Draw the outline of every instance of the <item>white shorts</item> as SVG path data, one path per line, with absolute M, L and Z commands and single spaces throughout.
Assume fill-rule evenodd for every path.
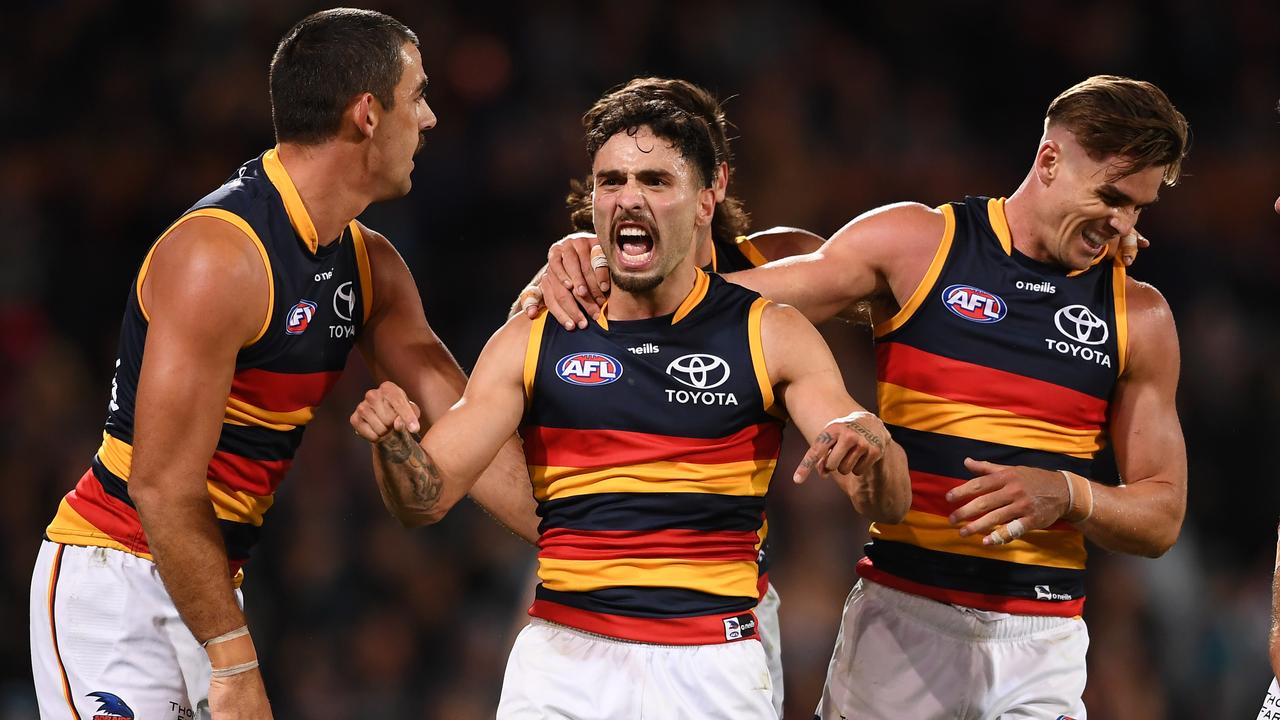
M 1261 708 L 1255 720 L 1280 720 L 1280 684 L 1274 678 L 1270 685 Z
M 152 561 L 109 548 L 64 545 L 44 540 L 34 569 L 30 598 L 30 635 L 33 677 L 41 716 L 45 720 L 117 715 L 145 720 L 186 720 L 209 717 L 207 698 L 210 676 L 209 658 L 179 616 Z
M 783 670 L 781 652 L 781 637 L 779 619 L 780 598 L 773 585 L 769 583 L 766 591 L 754 611 L 757 619 L 757 629 L 759 640 L 764 650 L 773 691 L 773 704 L 778 717 L 782 716 L 784 696 L 783 687 Z
M 769 674 L 761 643 L 751 640 L 715 645 L 673 646 L 616 641 L 533 618 L 519 634 L 508 661 L 497 714 L 498 720 L 776 720 Z
M 894 590 L 863 579 L 856 585 L 848 597 L 822 697 L 815 715 L 825 720 L 845 718 L 900 720 L 1026 718 L 1086 718 L 1082 697 L 1086 678 L 1087 629 L 1082 619 L 1015 615 L 962 608 Z

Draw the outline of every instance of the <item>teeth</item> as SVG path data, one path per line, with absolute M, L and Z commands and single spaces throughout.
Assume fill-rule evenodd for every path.
M 641 228 L 632 226 L 628 226 L 620 229 L 619 234 L 620 236 L 629 237 L 644 237 L 649 234 Z

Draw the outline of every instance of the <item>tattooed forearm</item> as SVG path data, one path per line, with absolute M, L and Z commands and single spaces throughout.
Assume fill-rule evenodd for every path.
M 435 508 L 442 494 L 443 482 L 439 469 L 416 441 L 405 431 L 395 431 L 377 445 L 379 455 L 386 480 L 385 488 L 395 503 L 402 508 L 409 507 L 416 511 L 429 512 Z M 409 497 L 404 497 L 407 490 Z

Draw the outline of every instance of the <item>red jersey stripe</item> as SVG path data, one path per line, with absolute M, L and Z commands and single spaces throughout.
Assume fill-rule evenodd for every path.
M 282 373 L 253 368 L 238 370 L 233 377 L 231 395 L 250 404 L 271 412 L 290 412 L 319 405 L 341 375 L 341 371 L 302 373 Z
M 229 452 L 217 451 L 212 455 L 208 468 L 208 479 L 217 481 L 232 489 L 262 496 L 273 495 L 291 464 L 292 460 L 259 460 L 246 458 Z
M 878 380 L 957 402 L 1006 411 L 1029 418 L 1077 429 L 1097 429 L 1106 423 L 1107 400 L 1049 382 L 938 355 L 898 342 L 883 342 L 876 345 Z
M 722 616 L 718 615 L 682 618 L 644 618 L 591 612 L 536 598 L 529 610 L 529 615 L 569 627 L 604 636 L 637 642 L 672 645 L 693 645 L 722 644 L 727 642 L 725 619 L 749 615 L 754 619 L 754 612 L 749 612 Z M 742 640 L 758 640 L 758 632 L 746 638 L 737 638 L 728 642 Z
M 656 461 L 718 464 L 743 461 L 776 459 L 781 445 L 781 427 L 774 422 L 749 426 L 727 437 L 715 438 L 689 438 L 620 430 L 585 430 L 532 426 L 522 428 L 526 457 L 529 465 L 585 468 L 589 467 L 639 465 Z
M 572 560 L 603 560 L 633 558 L 672 558 L 682 560 L 756 561 L 759 534 L 752 531 L 734 531 L 708 532 L 686 529 L 673 529 L 650 531 L 584 531 L 561 528 L 555 528 L 543 533 L 539 541 L 539 557 Z
M 68 504 L 97 530 L 136 553 L 150 554 L 150 550 L 136 512 L 126 504 L 108 494 L 90 469 L 81 477 L 76 486 L 66 497 Z

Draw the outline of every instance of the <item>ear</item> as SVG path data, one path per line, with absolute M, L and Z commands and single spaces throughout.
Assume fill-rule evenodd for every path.
M 727 186 L 729 179 L 729 168 L 727 162 L 721 162 L 717 168 L 713 182 L 712 187 L 715 192 L 715 201 L 718 203 L 724 201 L 727 191 Z
M 380 121 L 380 114 L 382 110 L 382 105 L 371 93 L 365 92 L 356 97 L 349 106 L 347 116 L 352 122 L 356 132 L 366 139 L 370 139 Z
M 716 188 L 714 182 L 712 187 L 704 188 L 700 189 L 698 195 L 698 203 L 695 221 L 695 226 L 700 227 L 710 225 L 714 214 L 715 207 L 717 203 L 716 196 Z
M 1049 186 L 1062 170 L 1061 164 L 1063 157 L 1062 148 L 1056 140 L 1044 139 L 1039 146 L 1033 168 L 1041 183 Z

